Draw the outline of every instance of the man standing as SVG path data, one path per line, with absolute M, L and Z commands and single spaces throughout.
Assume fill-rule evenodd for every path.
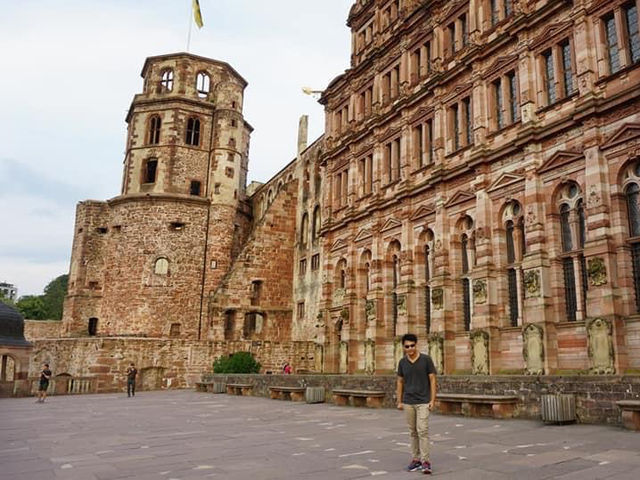
M 136 376 L 138 372 L 134 365 L 133 361 L 128 368 L 126 372 L 127 376 L 127 389 L 128 397 L 135 396 L 135 386 Z
M 402 338 L 402 344 L 406 354 L 399 362 L 397 373 L 397 408 L 405 411 L 411 437 L 412 460 L 406 470 L 411 471 L 421 470 L 424 474 L 432 474 L 430 459 L 428 431 L 428 423 L 429 415 L 435 404 L 436 394 L 436 369 L 430 356 L 420 353 L 417 348 L 417 336 L 408 332 Z
M 46 397 L 46 393 L 49 385 L 49 381 L 52 375 L 52 373 L 49 368 L 49 363 L 44 363 L 40 375 L 37 403 L 43 403 Z

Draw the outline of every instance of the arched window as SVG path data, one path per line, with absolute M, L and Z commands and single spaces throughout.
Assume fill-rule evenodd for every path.
M 342 289 L 346 289 L 347 285 L 347 263 L 344 258 L 340 259 L 336 265 L 335 276 L 335 282 L 336 288 Z
M 302 218 L 300 234 L 300 244 L 303 249 L 307 245 L 309 222 L 308 214 L 304 213 Z
M 149 123 L 148 144 L 158 144 L 160 141 L 161 119 L 158 115 L 154 115 L 150 118 Z
M 506 276 L 509 312 L 509 322 L 511 326 L 519 326 L 522 322 L 521 315 L 523 303 L 522 297 L 523 293 L 520 286 L 522 282 L 522 275 L 521 263 L 524 253 L 525 248 L 524 231 L 524 223 L 519 202 L 514 200 L 509 202 L 504 210 L 503 219 L 505 227 L 506 253 Z
M 312 241 L 315 241 L 319 236 L 321 222 L 320 215 L 320 207 L 316 206 L 313 212 L 312 231 Z
M 580 186 L 573 182 L 568 182 L 560 189 L 557 202 L 560 220 L 561 248 L 560 261 L 562 265 L 562 270 L 564 283 L 566 320 L 570 321 L 581 320 L 586 317 L 586 300 L 588 285 L 587 281 L 586 262 L 582 252 L 586 239 L 586 220 Z
M 161 74 L 161 89 L 164 91 L 172 91 L 173 85 L 174 74 L 172 69 L 165 69 Z
M 150 158 L 144 161 L 142 171 L 143 183 L 155 183 L 157 170 L 158 160 L 155 158 Z
M 187 122 L 186 136 L 185 140 L 186 144 L 194 146 L 199 146 L 200 130 L 200 120 L 195 117 L 190 117 Z
M 204 72 L 199 72 L 196 77 L 196 88 L 199 98 L 203 98 L 207 97 L 210 91 L 210 78 L 208 74 Z
M 168 275 L 169 263 L 168 259 L 164 257 L 160 257 L 155 261 L 154 268 L 154 273 L 158 275 Z
M 627 206 L 627 210 L 629 229 L 629 236 L 634 237 L 640 236 L 640 188 L 637 183 L 630 183 L 625 189 L 625 193 Z

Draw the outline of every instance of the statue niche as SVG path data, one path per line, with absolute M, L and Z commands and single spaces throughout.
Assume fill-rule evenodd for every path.
M 439 334 L 430 334 L 428 337 L 428 348 L 429 356 L 431 357 L 435 367 L 438 374 L 443 374 L 444 370 L 444 364 L 443 347 L 444 341 L 443 337 Z
M 365 369 L 365 373 L 372 375 L 375 371 L 375 341 L 371 339 L 367 339 L 364 344 Z
M 524 371 L 525 375 L 540 375 L 544 374 L 544 354 L 543 331 L 542 327 L 534 324 L 528 324 L 523 331 L 523 356 L 525 364 L 525 368 Z
M 613 342 L 612 341 L 612 326 L 610 322 L 602 318 L 596 318 L 589 322 L 587 327 L 588 339 L 588 352 L 591 364 L 590 373 L 595 374 L 615 374 Z
M 315 343 L 314 363 L 314 367 L 315 371 L 319 373 L 323 372 L 323 366 L 324 348 L 322 344 Z
M 489 336 L 488 332 L 481 330 L 476 330 L 470 334 L 472 363 L 472 374 L 477 375 L 489 375 Z
M 347 373 L 348 367 L 348 343 L 345 341 L 341 341 L 339 345 L 339 373 L 343 374 Z

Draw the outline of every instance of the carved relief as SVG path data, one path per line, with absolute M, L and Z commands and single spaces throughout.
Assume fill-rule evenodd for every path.
M 365 367 L 365 373 L 369 374 L 373 374 L 375 371 L 375 342 L 371 339 L 367 339 L 364 345 Z
M 434 310 L 442 310 L 443 306 L 444 294 L 444 292 L 442 288 L 435 288 L 431 293 L 431 299 Z
M 593 208 L 601 205 L 602 204 L 602 200 L 600 196 L 601 195 L 598 195 L 597 189 L 595 185 L 591 185 L 590 189 L 589 190 L 589 194 L 587 200 L 587 204 L 589 208 Z
M 337 305 L 339 305 L 343 303 L 346 292 L 344 288 L 338 288 L 334 291 L 333 296 L 333 303 Z
M 474 280 L 473 285 L 473 291 L 474 303 L 479 304 L 486 303 L 487 299 L 487 284 L 486 280 Z
M 314 367 L 316 372 L 321 373 L 323 372 L 323 370 L 324 348 L 322 344 L 316 344 L 315 346 L 314 361 Z
M 528 324 L 523 331 L 523 354 L 525 365 L 524 373 L 527 375 L 539 375 L 544 374 L 544 354 L 543 331 L 542 327 L 534 324 Z
M 489 375 L 489 336 L 488 332 L 481 330 L 475 330 L 470 334 L 471 348 L 471 352 L 472 374 L 477 375 Z
M 347 308 L 343 308 L 340 312 L 340 317 L 344 324 L 347 324 L 349 321 L 349 311 Z
M 397 308 L 398 316 L 406 316 L 407 314 L 406 296 L 404 295 L 398 295 L 397 298 Z
M 524 282 L 526 293 L 526 298 L 536 297 L 540 296 L 540 271 L 536 269 L 525 271 L 524 278 Z
M 587 260 L 587 273 L 591 286 L 599 286 L 603 285 L 607 283 L 607 276 L 605 263 L 603 258 L 597 257 Z
M 375 324 L 376 318 L 376 305 L 374 300 L 366 300 L 365 307 L 365 314 L 367 323 Z
M 348 343 L 342 340 L 339 345 L 339 373 L 347 373 L 348 367 Z
M 527 210 L 525 221 L 527 226 L 532 226 L 536 223 L 537 219 L 534 208 L 533 206 L 529 206 Z
M 444 346 L 443 348 L 444 341 L 443 337 L 439 334 L 430 334 L 428 337 L 428 352 L 430 357 L 431 357 L 438 374 L 443 374 L 444 370 Z
M 614 354 L 612 338 L 612 326 L 610 322 L 601 318 L 597 318 L 590 321 L 587 327 L 588 339 L 588 352 L 591 364 L 590 373 L 595 374 L 615 374 L 614 359 Z

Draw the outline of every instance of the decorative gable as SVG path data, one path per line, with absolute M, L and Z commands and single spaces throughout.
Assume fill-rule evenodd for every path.
M 435 213 L 435 209 L 432 207 L 422 205 L 411 215 L 410 219 L 413 220 L 417 220 L 431 214 Z
M 458 191 L 446 202 L 445 207 L 449 207 L 463 202 L 470 201 L 475 201 L 476 198 L 474 194 L 467 191 Z
M 337 239 L 333 244 L 331 248 L 331 252 L 336 251 L 347 247 L 347 243 L 342 239 Z
M 386 221 L 380 230 L 380 232 L 384 232 L 392 229 L 397 228 L 402 226 L 402 223 L 396 219 L 393 219 L 393 218 Z
M 635 138 L 640 137 L 640 123 L 628 123 L 624 125 L 611 135 L 611 136 L 601 147 L 602 150 L 608 149 Z
M 538 173 L 543 173 L 565 165 L 577 161 L 583 161 L 585 156 L 581 153 L 564 151 L 558 151 L 551 156 L 538 170 Z
M 566 22 L 557 23 L 549 25 L 545 28 L 541 35 L 536 38 L 531 45 L 530 48 L 534 50 L 540 47 L 546 42 L 551 40 L 557 35 L 563 32 L 571 27 L 573 22 L 571 20 Z
M 497 180 L 492 183 L 488 189 L 488 192 L 499 190 L 519 182 L 524 181 L 525 177 L 521 175 L 510 173 L 503 173 Z
M 500 57 L 484 72 L 483 77 L 485 78 L 490 77 L 504 68 L 517 61 L 518 55 L 514 54 L 515 55 L 504 56 Z
M 367 229 L 363 229 L 359 231 L 359 232 L 356 236 L 354 242 L 359 242 L 372 238 L 372 232 Z

